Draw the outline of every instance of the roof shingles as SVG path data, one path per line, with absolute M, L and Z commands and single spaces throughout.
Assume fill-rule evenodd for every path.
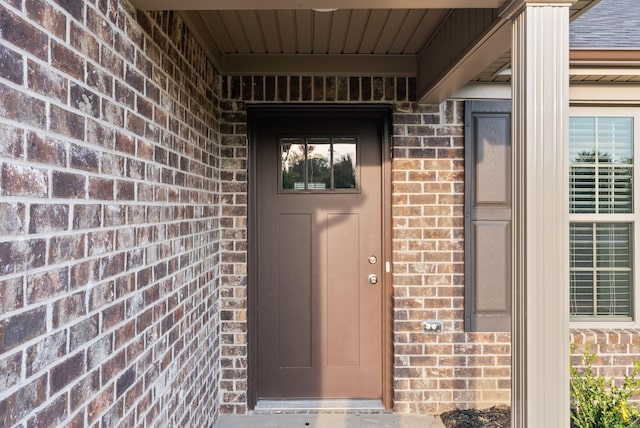
M 640 0 L 600 0 L 600 2 L 574 21 L 570 27 L 570 45 L 572 49 L 595 49 L 599 48 L 620 49 L 640 49 Z

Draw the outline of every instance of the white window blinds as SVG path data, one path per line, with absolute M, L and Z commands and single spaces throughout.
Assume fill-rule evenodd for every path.
M 633 195 L 633 117 L 585 117 L 570 117 L 569 136 L 570 183 L 570 305 L 571 315 L 574 320 L 587 319 L 630 319 L 632 315 L 633 261 L 632 253 L 634 200 Z

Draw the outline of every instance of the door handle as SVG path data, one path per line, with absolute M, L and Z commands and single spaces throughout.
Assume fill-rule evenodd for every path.
M 371 274 L 368 276 L 368 280 L 370 284 L 377 284 L 378 280 L 378 279 L 377 275 L 373 274 Z

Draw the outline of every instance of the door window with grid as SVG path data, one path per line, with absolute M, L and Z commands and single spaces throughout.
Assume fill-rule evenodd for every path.
M 334 137 L 299 138 L 283 137 L 280 141 L 280 151 L 281 155 L 280 164 L 280 192 L 334 192 L 353 193 L 359 191 L 359 170 L 357 146 L 357 139 L 353 137 L 338 138 Z
M 571 115 L 569 122 L 570 202 L 570 314 L 573 321 L 605 321 L 632 320 L 634 316 L 634 235 L 636 227 L 634 215 L 635 211 L 634 160 L 634 115 L 618 111 L 606 112 L 590 110 Z

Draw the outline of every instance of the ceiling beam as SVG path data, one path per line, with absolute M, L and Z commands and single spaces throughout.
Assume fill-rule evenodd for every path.
M 429 9 L 480 8 L 497 8 L 503 5 L 505 0 L 130 0 L 135 8 L 142 10 L 275 10 L 312 9 L 316 8 L 325 9 L 329 8 L 348 9 Z
M 388 76 L 414 77 L 416 70 L 416 55 L 336 55 L 314 54 L 307 55 L 301 54 L 292 55 L 270 54 L 262 55 L 248 54 L 246 55 L 224 55 L 223 66 L 225 74 L 235 75 L 246 74 L 279 75 L 313 75 Z

